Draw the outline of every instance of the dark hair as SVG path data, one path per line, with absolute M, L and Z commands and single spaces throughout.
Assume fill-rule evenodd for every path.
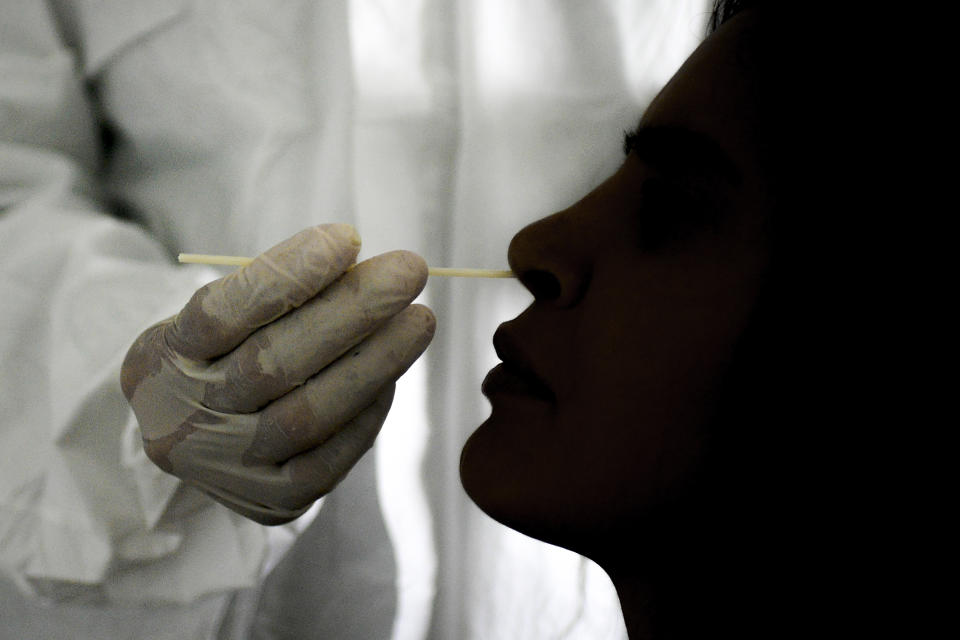
M 869 497 L 860 486 L 872 482 L 869 454 L 886 399 L 877 395 L 879 377 L 895 373 L 879 357 L 886 342 L 900 340 L 894 332 L 872 343 L 868 339 L 873 327 L 883 320 L 888 302 L 868 298 L 863 289 L 869 280 L 857 275 L 865 265 L 879 265 L 855 220 L 863 198 L 879 187 L 859 181 L 850 169 L 872 161 L 851 135 L 859 120 L 842 116 L 846 111 L 870 113 L 877 94 L 855 92 L 846 79 L 854 60 L 847 40 L 841 37 L 840 17 L 787 14 L 783 4 L 752 0 L 716 0 L 708 26 L 708 35 L 745 10 L 763 8 L 766 16 L 752 36 L 760 48 L 744 49 L 753 56 L 743 72 L 762 75 L 762 126 L 777 134 L 767 140 L 772 179 L 783 199 L 776 203 L 771 220 L 772 263 L 750 324 L 739 343 L 720 408 L 723 433 L 717 433 L 702 481 L 718 502 L 712 527 L 723 528 L 733 512 L 746 515 L 754 526 L 751 538 L 763 571 L 762 559 L 787 557 L 788 567 L 770 562 L 768 570 L 781 572 L 768 585 L 792 581 L 764 594 L 795 605 L 794 616 L 804 611 L 805 593 L 815 587 L 824 615 L 831 605 L 843 608 L 853 595 L 842 586 L 868 586 L 858 571 L 863 541 L 869 539 L 868 521 L 861 521 L 862 505 Z
M 803 630 L 806 637 L 867 637 L 872 625 L 887 623 L 888 612 L 900 608 L 903 584 L 913 588 L 920 580 L 898 581 L 897 566 L 922 547 L 903 527 L 928 535 L 915 520 L 898 529 L 901 511 L 894 495 L 916 498 L 905 486 L 912 471 L 902 449 L 908 446 L 924 416 L 908 380 L 923 369 L 902 367 L 897 357 L 923 333 L 906 314 L 921 315 L 904 289 L 915 285 L 905 247 L 903 218 L 916 214 L 889 201 L 900 180 L 921 192 L 909 178 L 891 179 L 883 164 L 900 169 L 898 156 L 876 151 L 876 141 L 888 142 L 888 128 L 912 121 L 890 98 L 889 66 L 879 56 L 892 29 L 867 29 L 855 3 L 836 3 L 827 11 L 799 11 L 795 3 L 748 0 L 716 0 L 706 28 L 708 37 L 744 11 L 756 11 L 757 22 L 742 42 L 742 72 L 756 79 L 758 104 L 756 121 L 773 191 L 781 196 L 770 215 L 771 262 L 747 329 L 740 336 L 720 398 L 717 420 L 695 487 L 704 501 L 699 528 L 716 533 L 717 556 L 727 555 L 746 591 L 737 594 L 732 580 L 716 601 L 721 613 L 727 598 L 749 600 L 757 613 L 755 624 L 786 632 Z
M 711 34 L 721 26 L 743 10 L 747 9 L 762 3 L 758 0 L 715 0 L 713 9 L 710 17 L 707 23 L 707 35 Z
M 862 379 L 864 364 L 851 347 L 858 339 L 853 321 L 860 313 L 845 261 L 858 257 L 861 248 L 836 234 L 848 212 L 842 203 L 853 184 L 831 185 L 826 164 L 845 151 L 846 142 L 836 125 L 823 79 L 835 64 L 844 64 L 844 50 L 819 36 L 828 26 L 807 16 L 794 17 L 782 11 L 784 4 L 747 0 L 716 0 L 707 26 L 708 36 L 746 10 L 763 10 L 763 17 L 747 36 L 751 45 L 743 47 L 743 72 L 758 79 L 757 126 L 773 190 L 779 197 L 770 216 L 771 263 L 749 324 L 739 340 L 721 396 L 718 419 L 697 485 L 706 502 L 704 527 L 742 542 L 753 558 L 742 573 L 757 586 L 751 597 L 770 599 L 761 607 L 772 619 L 800 615 L 807 591 L 817 587 L 828 601 L 831 585 L 817 585 L 818 577 L 843 577 L 845 538 L 853 529 L 848 512 L 851 486 L 846 476 L 858 473 L 857 460 L 847 456 L 863 404 L 853 387 Z M 818 50 L 811 53 L 808 42 L 817 42 Z

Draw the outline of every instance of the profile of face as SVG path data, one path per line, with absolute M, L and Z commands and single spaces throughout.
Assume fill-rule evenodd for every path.
M 608 540 L 647 525 L 662 506 L 686 500 L 715 430 L 723 383 L 756 303 L 771 251 L 766 225 L 774 199 L 757 128 L 757 81 L 744 70 L 743 55 L 756 20 L 748 10 L 707 37 L 651 103 L 627 143 L 629 153 L 619 170 L 591 193 L 567 209 L 529 225 L 515 236 L 509 248 L 509 263 L 535 300 L 522 314 L 499 327 L 493 342 L 504 363 L 491 372 L 483 386 L 493 408 L 490 416 L 468 439 L 461 456 L 461 481 L 472 500 L 492 518 L 529 535 L 599 559 Z

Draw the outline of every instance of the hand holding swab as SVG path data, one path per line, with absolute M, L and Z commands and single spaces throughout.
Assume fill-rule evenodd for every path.
M 506 270 L 499 270 L 463 268 L 429 267 L 428 272 L 430 276 L 462 277 L 485 278 L 512 278 L 516 277 L 512 271 Z M 251 263 L 253 259 L 248 257 L 181 253 L 178 257 L 179 262 L 184 263 L 235 266 L 245 266 Z

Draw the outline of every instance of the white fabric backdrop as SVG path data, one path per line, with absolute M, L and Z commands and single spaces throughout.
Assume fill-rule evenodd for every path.
M 619 166 L 623 131 L 634 127 L 645 105 L 702 38 L 707 6 L 703 0 L 609 0 L 605 2 L 484 0 L 460 3 L 395 0 L 351 3 L 351 31 L 358 91 L 354 176 L 358 226 L 364 238 L 364 256 L 402 246 L 423 254 L 431 265 L 506 268 L 506 248 L 513 234 L 528 223 L 572 204 Z M 386 516 L 394 527 L 412 519 L 410 512 L 426 508 L 399 478 L 412 479 L 421 455 L 438 552 L 437 565 L 429 558 L 429 539 L 398 549 L 401 581 L 414 572 L 438 572 L 437 594 L 431 638 L 494 640 L 565 638 L 591 640 L 626 637 L 619 608 L 610 580 L 594 565 L 569 552 L 531 540 L 490 520 L 466 498 L 458 478 L 459 450 L 469 434 L 488 414 L 489 406 L 479 392 L 480 381 L 497 360 L 490 341 L 497 325 L 521 312 L 532 299 L 516 281 L 431 280 L 422 297 L 438 314 L 438 333 L 427 355 L 404 378 L 377 450 Z M 417 605 L 429 592 L 401 592 L 401 620 L 397 638 L 420 638 Z

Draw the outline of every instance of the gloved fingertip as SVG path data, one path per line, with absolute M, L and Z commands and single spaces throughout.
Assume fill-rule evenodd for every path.
M 334 223 L 320 226 L 323 231 L 337 239 L 340 243 L 349 245 L 355 248 L 359 248 L 363 243 L 357 231 L 352 225 L 345 223 Z
M 417 294 L 422 291 L 426 284 L 429 276 L 429 270 L 425 259 L 420 255 L 410 251 L 404 250 L 400 250 L 395 252 L 406 271 L 409 275 L 415 292 Z
M 436 331 L 436 317 L 430 308 L 424 305 L 417 304 L 413 304 L 409 306 L 416 311 L 416 318 L 419 322 L 423 335 L 428 336 L 431 340 Z

